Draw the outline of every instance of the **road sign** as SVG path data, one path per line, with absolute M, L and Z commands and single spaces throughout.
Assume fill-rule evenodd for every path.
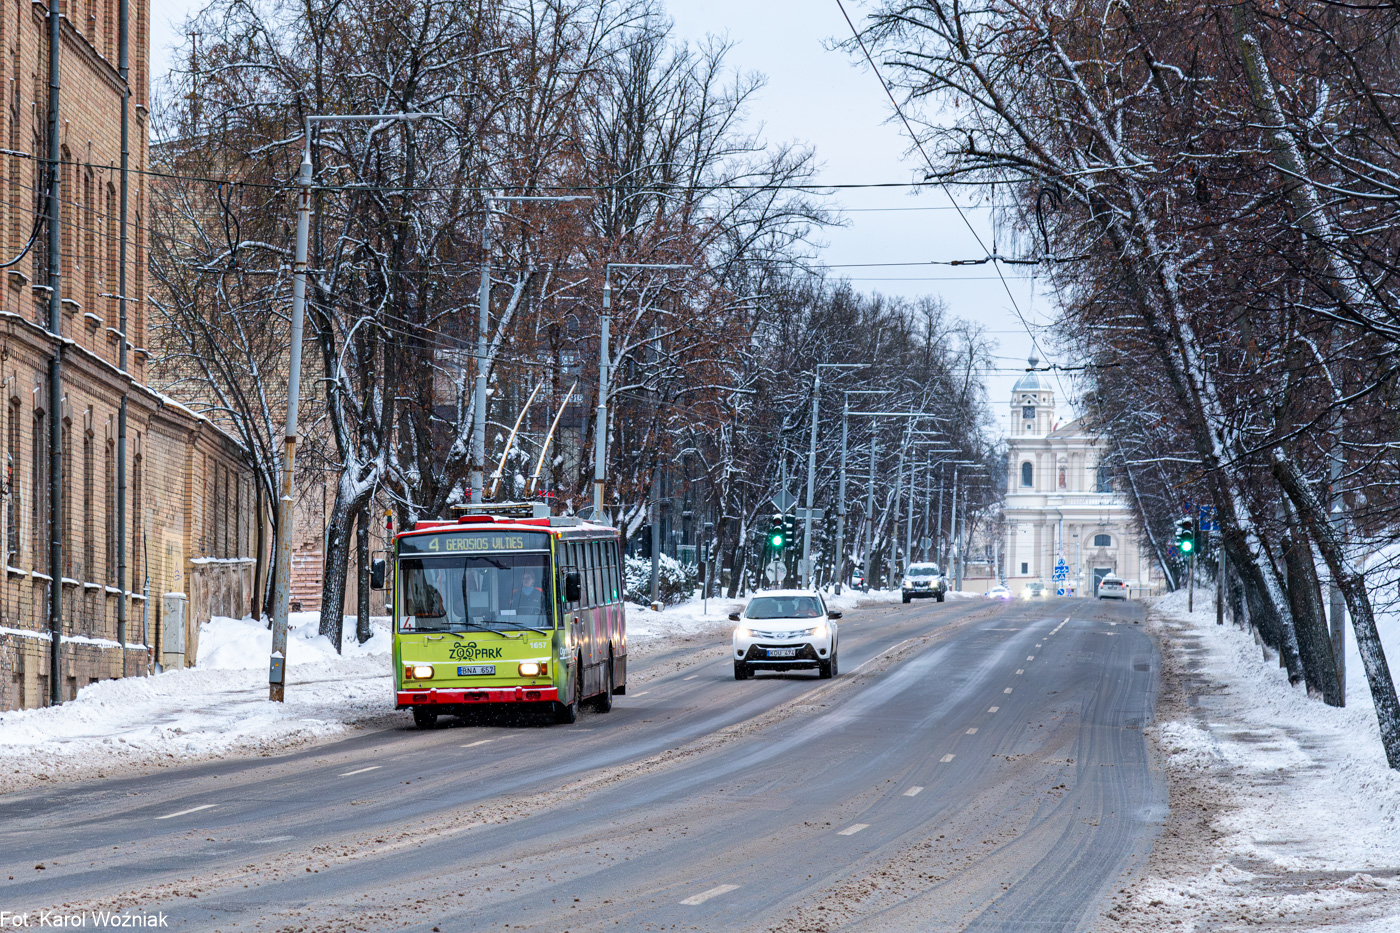
M 933 543 L 932 538 L 926 536 L 921 538 L 919 543 L 921 548 L 925 550 L 931 548 Z
M 1066 596 L 1066 587 L 1058 587 L 1055 595 L 1062 596 Z
M 1057 561 L 1052 573 L 1052 580 L 1058 582 L 1066 580 L 1068 575 L 1068 567 L 1063 557 Z
M 813 522 L 819 522 L 823 520 L 824 510 L 819 508 L 814 508 L 810 510 Z M 797 521 L 805 521 L 807 517 L 808 509 L 800 507 L 794 510 Z
M 796 497 L 785 490 L 781 490 L 772 497 L 771 501 L 778 510 L 785 513 L 795 505 L 797 501 Z
M 775 560 L 769 563 L 765 569 L 765 576 L 770 582 L 777 583 L 782 583 L 786 576 L 786 569 L 784 565 L 781 561 Z

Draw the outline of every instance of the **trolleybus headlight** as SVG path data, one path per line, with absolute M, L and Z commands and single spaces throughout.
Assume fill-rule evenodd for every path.
M 519 675 L 525 677 L 536 677 L 547 676 L 547 662 L 523 662 L 519 664 Z
M 433 665 L 421 664 L 409 665 L 405 667 L 405 675 L 406 679 L 415 680 L 421 680 L 432 679 L 434 672 Z

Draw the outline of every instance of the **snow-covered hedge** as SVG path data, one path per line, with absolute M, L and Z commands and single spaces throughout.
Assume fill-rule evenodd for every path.
M 663 605 L 673 605 L 691 596 L 698 585 L 697 569 L 690 565 L 684 565 L 672 558 L 663 554 L 659 560 L 659 580 L 658 597 Z M 628 556 L 625 560 L 626 600 L 649 606 L 651 599 L 651 559 Z

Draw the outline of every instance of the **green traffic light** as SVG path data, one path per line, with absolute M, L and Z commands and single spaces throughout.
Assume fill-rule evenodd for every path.
M 1194 547 L 1194 543 L 1192 539 L 1188 538 L 1183 538 L 1179 543 L 1179 547 L 1183 553 L 1188 553 L 1192 551 Z
M 776 549 L 781 549 L 784 544 L 784 538 L 782 534 L 774 534 L 771 538 L 771 544 Z

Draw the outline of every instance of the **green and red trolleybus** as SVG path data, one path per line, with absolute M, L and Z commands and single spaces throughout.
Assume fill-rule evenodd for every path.
M 575 518 L 532 514 L 530 506 L 488 506 L 453 521 L 423 521 L 395 536 L 390 577 L 397 709 L 411 709 L 418 727 L 431 728 L 440 714 L 460 714 L 490 705 L 547 711 L 557 722 L 572 723 L 584 703 L 603 713 L 611 710 L 613 696 L 625 694 L 627 649 L 619 532 Z

